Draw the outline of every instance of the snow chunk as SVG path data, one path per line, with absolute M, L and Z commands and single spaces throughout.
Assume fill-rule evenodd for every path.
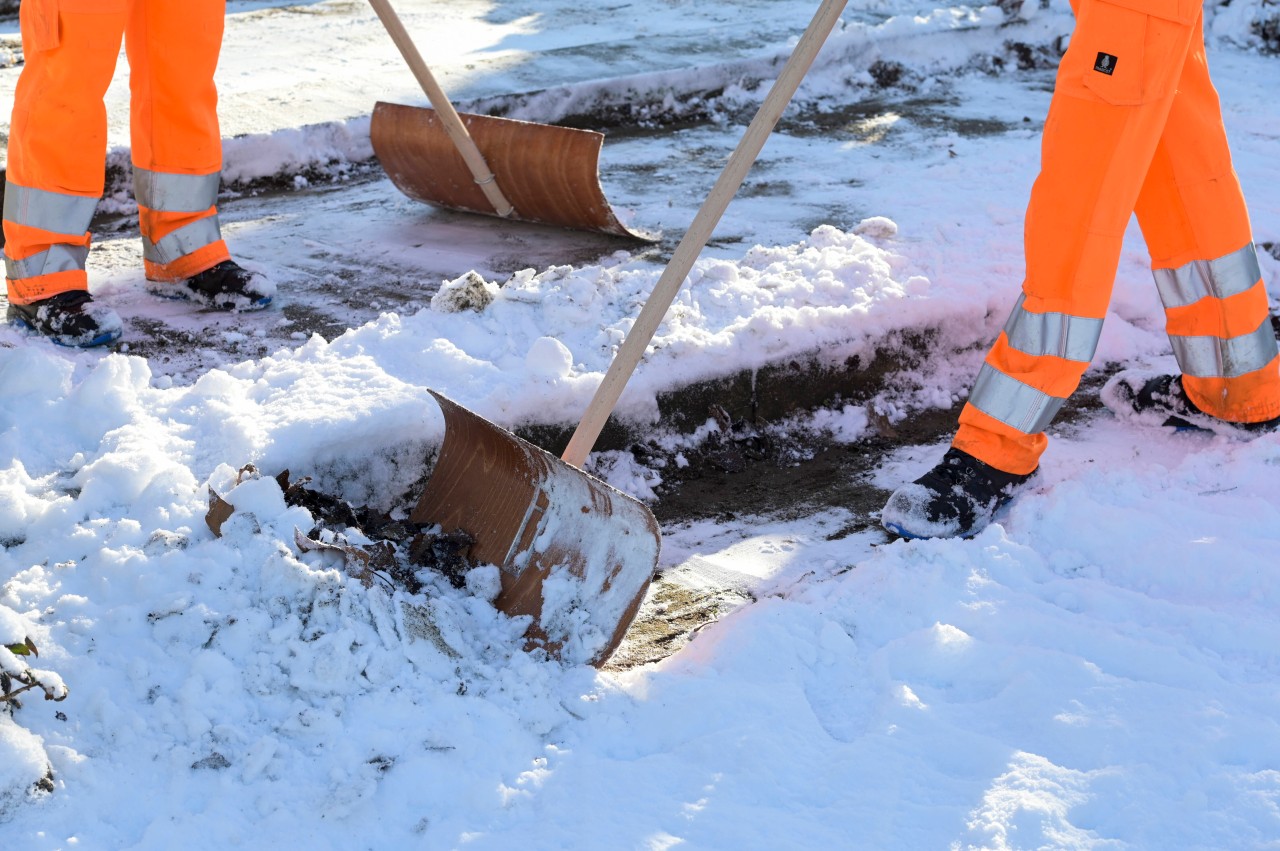
M 471 271 L 459 278 L 444 283 L 439 291 L 431 300 L 431 308 L 439 312 L 452 313 L 467 311 L 481 312 L 491 304 L 498 295 L 499 289 L 497 285 L 484 279 L 475 272 Z
M 864 237 L 886 239 L 896 236 L 898 232 L 898 225 L 889 218 L 881 216 L 874 216 L 862 220 L 853 228 L 853 232 Z

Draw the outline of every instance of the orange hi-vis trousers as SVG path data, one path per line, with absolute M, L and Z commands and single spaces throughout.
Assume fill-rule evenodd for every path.
M 216 113 L 217 97 L 213 79 L 220 49 L 226 0 L 22 0 L 20 17 L 25 63 L 17 84 L 10 134 L 3 216 L 8 300 L 28 304 L 65 291 L 88 288 L 85 267 L 90 242 L 89 225 L 104 188 L 107 124 L 104 96 L 113 76 L 123 39 L 131 72 L 131 151 L 147 279 L 167 282 L 186 278 L 230 258 L 219 228 L 215 204 L 221 169 L 221 140 Z
M 1001 470 L 1022 475 L 1035 469 L 1048 441 L 1043 432 L 1077 386 L 1095 351 L 1111 294 L 1127 223 L 1136 212 L 1166 315 L 1166 326 L 1189 398 L 1205 412 L 1229 421 L 1256 422 L 1280 416 L 1280 363 L 1244 199 L 1232 165 L 1217 94 L 1210 80 L 1204 47 L 1200 0 L 1077 0 L 1077 24 L 1059 69 L 1042 140 L 1042 166 L 1032 191 L 1025 222 L 1026 277 L 1021 298 L 986 359 L 962 416 L 952 445 Z

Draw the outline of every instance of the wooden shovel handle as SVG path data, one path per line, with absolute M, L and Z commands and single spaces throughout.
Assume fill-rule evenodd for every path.
M 440 118 L 444 127 L 486 198 L 500 217 L 509 217 L 513 211 L 513 207 L 501 191 L 485 160 L 447 96 L 438 84 L 388 0 L 368 0 L 417 79 Z
M 742 182 L 846 5 L 847 0 L 824 0 L 805 31 L 706 199 L 677 247 L 635 322 L 619 349 L 562 456 L 562 460 L 576 467 L 582 466 L 630 377 L 694 263 Z

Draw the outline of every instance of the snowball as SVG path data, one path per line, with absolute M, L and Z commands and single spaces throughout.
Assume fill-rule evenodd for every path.
M 525 359 L 525 366 L 531 374 L 547 378 L 562 378 L 568 375 L 572 367 L 573 357 L 569 349 L 556 338 L 544 336 L 533 340 Z

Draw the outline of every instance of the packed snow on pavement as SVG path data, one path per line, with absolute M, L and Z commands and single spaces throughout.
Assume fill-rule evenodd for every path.
M 976 539 L 907 542 L 849 528 L 851 509 L 837 505 L 808 515 L 694 519 L 665 524 L 659 570 L 671 581 L 732 583 L 735 602 L 660 662 L 591 669 L 522 650 L 523 625 L 492 608 L 492 570 L 477 565 L 458 582 L 420 570 L 421 589 L 358 581 L 335 554 L 298 547 L 319 516 L 285 496 L 279 472 L 352 503 L 402 515 L 444 432 L 432 387 L 503 426 L 576 422 L 662 268 L 662 252 L 426 209 L 381 180 L 342 181 L 369 159 L 368 115 L 374 99 L 424 103 L 367 7 L 340 1 L 296 5 L 233 1 L 220 73 L 229 186 L 266 177 L 299 189 L 226 202 L 231 250 L 279 280 L 281 305 L 262 315 L 215 317 L 148 300 L 134 233 L 104 233 L 89 261 L 95 295 L 119 308 L 132 334 L 117 351 L 70 351 L 0 328 L 0 644 L 33 644 L 39 656 L 0 651 L 0 668 L 43 683 L 0 719 L 0 836 L 21 849 L 220 848 L 1274 848 L 1280 835 L 1280 435 L 1246 442 L 1121 424 L 1103 413 L 1057 429 L 1037 477 Z M 962 399 L 1017 292 L 1022 212 L 1035 171 L 1055 52 L 1071 28 L 1066 2 L 1026 9 L 1015 24 L 999 8 L 939 8 L 890 0 L 848 10 L 793 107 L 811 120 L 773 138 L 657 334 L 617 409 L 678 459 L 698 435 L 661 432 L 656 398 L 675 386 L 817 354 L 837 361 L 908 336 L 928 338 L 935 352 L 862 403 L 836 403 L 773 428 L 848 443 Z M 587 10 L 565 1 L 404 3 L 405 23 L 439 49 L 440 76 L 463 100 L 507 99 L 527 120 L 548 121 L 659 92 L 700 93 L 710 121 L 605 145 L 601 181 L 631 225 L 678 238 L 815 3 L 666 2 Z M 1280 118 L 1271 108 L 1280 59 L 1265 50 L 1264 3 L 1238 1 L 1207 10 L 1212 63 L 1272 298 L 1280 292 Z M 1174 368 L 1137 228 L 1129 234 L 1093 375 L 1122 366 Z M 399 288 L 322 335 L 288 311 L 340 286 L 365 265 Z M 591 462 L 612 484 L 651 501 L 665 470 L 617 450 Z M 880 462 L 867 485 L 889 489 L 933 466 L 946 443 L 903 447 Z M 126 86 L 112 87 L 114 161 L 127 160 Z M 205 523 L 211 489 L 237 507 L 216 538 Z M 131 212 L 121 193 L 103 203 L 107 218 Z M 326 193 L 304 185 L 326 169 L 337 176 Z M 0 68 L 0 90 L 11 93 L 18 67 Z

